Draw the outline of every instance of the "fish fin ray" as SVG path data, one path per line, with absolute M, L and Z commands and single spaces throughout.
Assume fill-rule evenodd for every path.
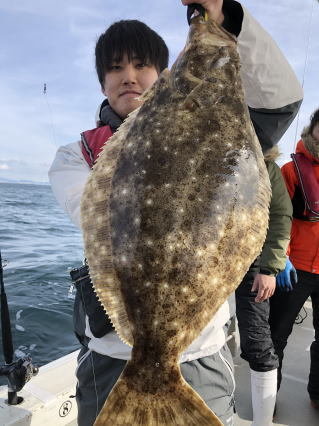
M 99 291 L 95 290 L 97 296 L 101 303 L 104 310 L 108 316 L 118 335 L 121 340 L 126 344 L 133 347 L 132 327 L 133 328 L 132 324 L 129 322 L 126 311 L 125 305 L 118 296 L 116 286 L 113 290 L 109 289 L 109 293 L 105 294 L 105 288 L 102 295 Z
M 118 131 L 107 141 L 102 150 L 96 163 L 93 168 L 94 172 L 90 174 L 84 190 L 81 202 L 81 226 L 83 234 L 85 253 L 88 263 L 91 277 L 94 289 L 104 309 L 108 315 L 118 334 L 122 341 L 133 346 L 132 326 L 129 322 L 115 269 L 113 263 L 112 242 L 110 220 L 110 201 L 112 190 L 112 180 L 114 171 L 126 140 L 126 136 L 129 132 L 139 110 L 135 109 L 127 118 L 120 127 Z

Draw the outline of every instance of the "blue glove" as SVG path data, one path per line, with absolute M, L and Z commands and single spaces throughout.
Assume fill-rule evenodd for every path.
M 293 290 L 293 285 L 297 283 L 298 279 L 296 270 L 290 260 L 287 257 L 285 269 L 278 274 L 276 278 L 276 283 L 279 289 L 283 290 L 284 291 L 289 291 Z

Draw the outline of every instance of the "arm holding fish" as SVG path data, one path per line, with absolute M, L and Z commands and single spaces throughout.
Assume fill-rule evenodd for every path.
M 234 0 L 200 0 L 195 3 L 200 4 L 208 11 L 208 15 L 219 23 L 228 31 L 235 35 L 238 40 L 238 50 L 241 60 L 241 74 L 246 100 L 255 130 L 264 151 L 276 145 L 290 125 L 297 113 L 301 104 L 303 96 L 303 90 L 293 70 L 283 54 L 273 39 L 241 4 Z M 185 6 L 195 2 L 191 0 L 181 0 Z
M 264 245 L 260 257 L 260 272 L 256 277 L 251 291 L 258 291 L 256 302 L 262 302 L 273 295 L 276 285 L 275 276 L 281 271 L 285 269 L 286 257 L 286 252 L 289 241 L 290 235 L 292 216 L 292 205 L 283 179 L 279 168 L 274 161 L 267 162 L 267 164 L 272 190 L 272 195 L 269 213 L 269 227 Z
M 60 147 L 57 152 L 54 160 L 48 172 L 50 184 L 53 192 L 58 202 L 62 208 L 70 217 L 73 223 L 78 227 L 80 227 L 80 203 L 85 184 L 90 173 L 90 169 L 82 154 L 80 144 L 81 143 L 77 142 Z
M 277 144 L 297 114 L 303 98 L 303 90 L 293 70 L 283 54 L 273 39 L 250 14 L 243 6 L 243 18 L 240 32 L 238 36 L 238 49 L 241 60 L 241 75 L 246 99 L 252 122 L 264 152 Z M 227 16 L 231 17 L 231 10 L 235 8 L 236 1 L 224 0 L 224 8 L 227 4 Z

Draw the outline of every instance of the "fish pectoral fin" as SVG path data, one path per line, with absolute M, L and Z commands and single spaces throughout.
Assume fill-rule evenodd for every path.
M 207 108 L 207 102 L 204 102 L 201 100 L 206 98 L 201 94 L 205 91 L 210 90 L 211 83 L 206 81 L 203 81 L 195 87 L 187 96 L 184 101 L 182 105 L 183 108 L 192 112 L 196 110 L 198 108 Z
M 179 426 L 183 425 L 192 426 L 222 426 L 221 422 L 205 403 L 199 395 L 189 386 L 181 376 L 179 381 L 164 391 L 154 392 L 140 391 L 132 385 L 132 377 L 129 383 L 125 378 L 125 369 L 121 376 L 111 392 L 93 426 Z

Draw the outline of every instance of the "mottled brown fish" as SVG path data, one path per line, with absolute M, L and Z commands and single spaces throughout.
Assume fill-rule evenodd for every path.
M 240 66 L 235 39 L 215 23 L 196 16 L 192 21 L 187 45 L 170 71 L 165 71 L 144 97 L 143 105 L 132 113 L 106 145 L 87 183 L 82 201 L 82 223 L 86 253 L 95 290 L 122 340 L 132 346 L 132 357 L 105 403 L 94 425 L 194 425 L 221 425 L 220 421 L 199 396 L 182 378 L 178 362 L 181 354 L 199 334 L 221 305 L 239 284 L 250 265 L 260 252 L 267 228 L 270 185 L 259 143 L 252 127 L 244 98 L 239 71 Z

